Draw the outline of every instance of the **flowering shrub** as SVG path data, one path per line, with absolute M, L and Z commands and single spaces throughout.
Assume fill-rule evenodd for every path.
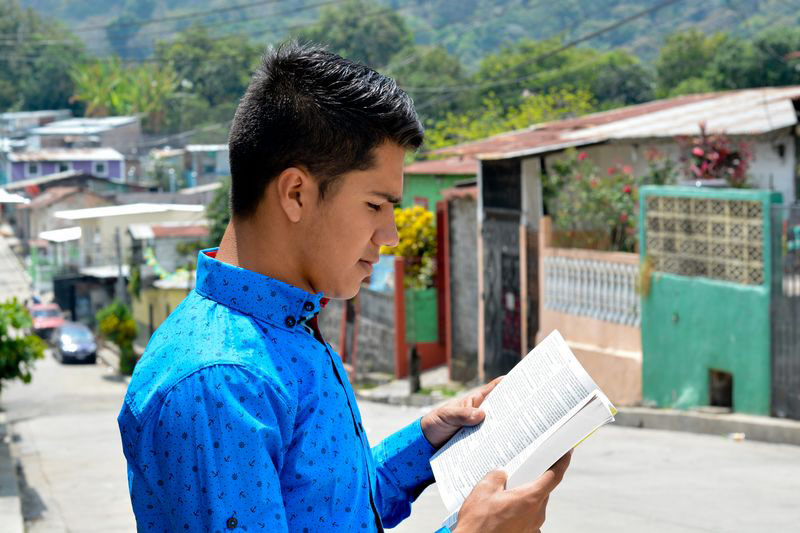
M 684 173 L 688 179 L 702 180 L 717 179 L 723 179 L 732 187 L 741 188 L 747 186 L 747 170 L 752 159 L 752 153 L 748 144 L 744 142 L 733 142 L 724 134 L 707 134 L 704 123 L 700 123 L 700 135 L 696 137 L 680 137 L 676 139 L 683 150 Z
M 566 153 L 566 157 L 555 162 L 546 179 L 544 190 L 547 211 L 552 216 L 555 232 L 553 237 L 555 245 L 591 249 L 633 252 L 636 247 L 636 214 L 638 210 L 638 187 L 644 184 L 666 184 L 674 182 L 675 176 L 674 165 L 660 153 L 653 151 L 648 154 L 648 172 L 642 177 L 635 176 L 631 165 L 617 164 L 601 172 L 584 151 L 577 153 L 572 149 Z
M 406 288 L 422 289 L 432 287 L 434 279 L 436 251 L 436 236 L 433 213 L 419 206 L 395 209 L 395 218 L 399 235 L 399 244 L 394 248 L 382 247 L 379 253 L 398 256 L 404 258 L 405 274 L 404 281 Z

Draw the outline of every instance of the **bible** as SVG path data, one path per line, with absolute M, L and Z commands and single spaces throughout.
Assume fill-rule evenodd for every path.
M 481 406 L 485 413 L 485 420 L 477 426 L 461 428 L 431 459 L 431 464 L 441 498 L 450 515 L 442 524 L 452 528 L 457 521 L 458 510 L 475 485 L 491 470 L 502 469 L 508 476 L 507 488 L 512 488 L 535 480 L 562 456 L 600 427 L 614 420 L 616 409 L 578 361 L 559 332 L 553 331 L 512 369 L 484 400 Z

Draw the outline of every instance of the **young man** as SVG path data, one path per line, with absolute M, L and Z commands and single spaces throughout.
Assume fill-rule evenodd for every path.
M 351 298 L 377 261 L 379 247 L 398 243 L 393 208 L 402 195 L 404 154 L 421 146 L 424 135 L 410 99 L 390 78 L 318 48 L 291 44 L 268 54 L 237 109 L 230 135 L 232 219 L 218 249 L 200 252 L 196 287 L 154 334 L 135 370 L 118 420 L 128 467 L 130 493 L 139 531 L 382 531 L 409 516 L 411 502 L 433 481 L 428 459 L 463 425 L 474 425 L 484 418 L 477 406 L 496 383 L 435 410 L 370 449 L 352 389 L 339 358 L 321 336 L 315 319 L 326 298 Z M 506 492 L 502 473 L 491 473 L 466 501 L 459 516 L 458 531 L 538 531 L 549 492 L 558 484 L 569 461 L 566 457 L 532 486 Z

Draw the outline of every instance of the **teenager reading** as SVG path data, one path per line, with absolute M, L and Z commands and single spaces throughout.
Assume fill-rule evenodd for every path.
M 371 448 L 364 431 L 355 397 L 340 359 L 320 333 L 316 317 L 327 298 L 352 298 L 378 259 L 379 248 L 399 242 L 392 209 L 402 196 L 404 155 L 422 146 L 423 130 L 410 99 L 389 77 L 316 47 L 286 44 L 267 54 L 238 106 L 229 136 L 232 219 L 218 248 L 199 253 L 196 286 L 153 335 L 133 374 L 118 420 L 127 464 L 131 500 L 139 531 L 367 532 L 394 526 L 410 514 L 412 502 L 433 479 L 429 458 L 462 426 L 478 424 L 484 417 L 479 404 L 497 382 L 490 383 L 471 395 L 441 406 Z M 539 531 L 549 494 L 561 479 L 570 459 L 567 455 L 533 485 L 505 491 L 505 474 L 493 471 L 475 489 L 460 509 L 457 532 Z

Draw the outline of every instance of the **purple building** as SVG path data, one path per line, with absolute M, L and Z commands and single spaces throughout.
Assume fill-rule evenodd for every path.
M 5 174 L 11 183 L 22 180 L 50 175 L 73 170 L 116 181 L 124 181 L 125 173 L 125 163 L 124 156 L 116 150 L 111 148 L 56 148 L 32 151 L 12 152 L 7 154 Z

